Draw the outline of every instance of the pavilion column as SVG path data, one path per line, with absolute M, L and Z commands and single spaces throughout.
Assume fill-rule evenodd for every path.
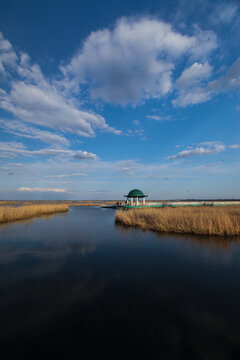
M 145 206 L 145 197 L 143 197 L 143 206 Z
M 131 206 L 133 206 L 133 198 L 131 198 Z
M 136 199 L 136 205 L 138 206 L 139 205 L 138 196 Z

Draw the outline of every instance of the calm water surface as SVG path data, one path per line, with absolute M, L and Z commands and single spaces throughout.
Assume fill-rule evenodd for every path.
M 114 210 L 85 207 L 73 207 L 68 214 L 62 214 L 0 226 L 0 348 L 1 358 L 8 359 L 23 356 L 23 358 L 63 357 L 67 359 L 78 358 L 86 359 L 93 356 L 115 359 L 120 358 L 136 358 L 141 355 L 148 359 L 240 359 L 240 239 L 231 242 L 224 239 L 163 234 L 158 234 L 114 225 Z

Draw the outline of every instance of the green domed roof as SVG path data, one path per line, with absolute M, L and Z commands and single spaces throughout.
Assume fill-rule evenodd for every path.
M 148 195 L 144 195 L 142 191 L 138 189 L 134 189 L 132 190 L 128 193 L 129 194 L 124 196 L 128 197 L 145 197 Z

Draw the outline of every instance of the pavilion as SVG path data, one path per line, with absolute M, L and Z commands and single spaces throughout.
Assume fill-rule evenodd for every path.
M 144 195 L 142 191 L 138 189 L 134 189 L 127 193 L 129 194 L 124 196 L 127 197 L 127 202 L 126 200 L 127 205 L 134 206 L 145 206 L 145 198 L 149 195 Z

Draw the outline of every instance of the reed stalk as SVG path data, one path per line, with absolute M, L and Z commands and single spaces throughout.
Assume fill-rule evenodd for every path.
M 38 204 L 36 205 L 25 205 L 17 207 L 7 206 L 1 206 L 0 209 L 0 223 L 31 218 L 49 214 L 57 213 L 62 212 L 67 212 L 68 210 L 68 205 L 64 204 Z
M 166 232 L 185 233 L 205 235 L 210 235 L 233 236 L 240 235 L 240 207 L 236 206 L 230 206 L 228 207 L 217 207 L 219 208 L 210 207 L 192 208 L 194 207 L 176 208 L 160 208 L 156 209 L 152 208 L 144 209 L 117 210 L 115 216 L 116 222 L 129 226 L 133 226 L 155 231 Z

